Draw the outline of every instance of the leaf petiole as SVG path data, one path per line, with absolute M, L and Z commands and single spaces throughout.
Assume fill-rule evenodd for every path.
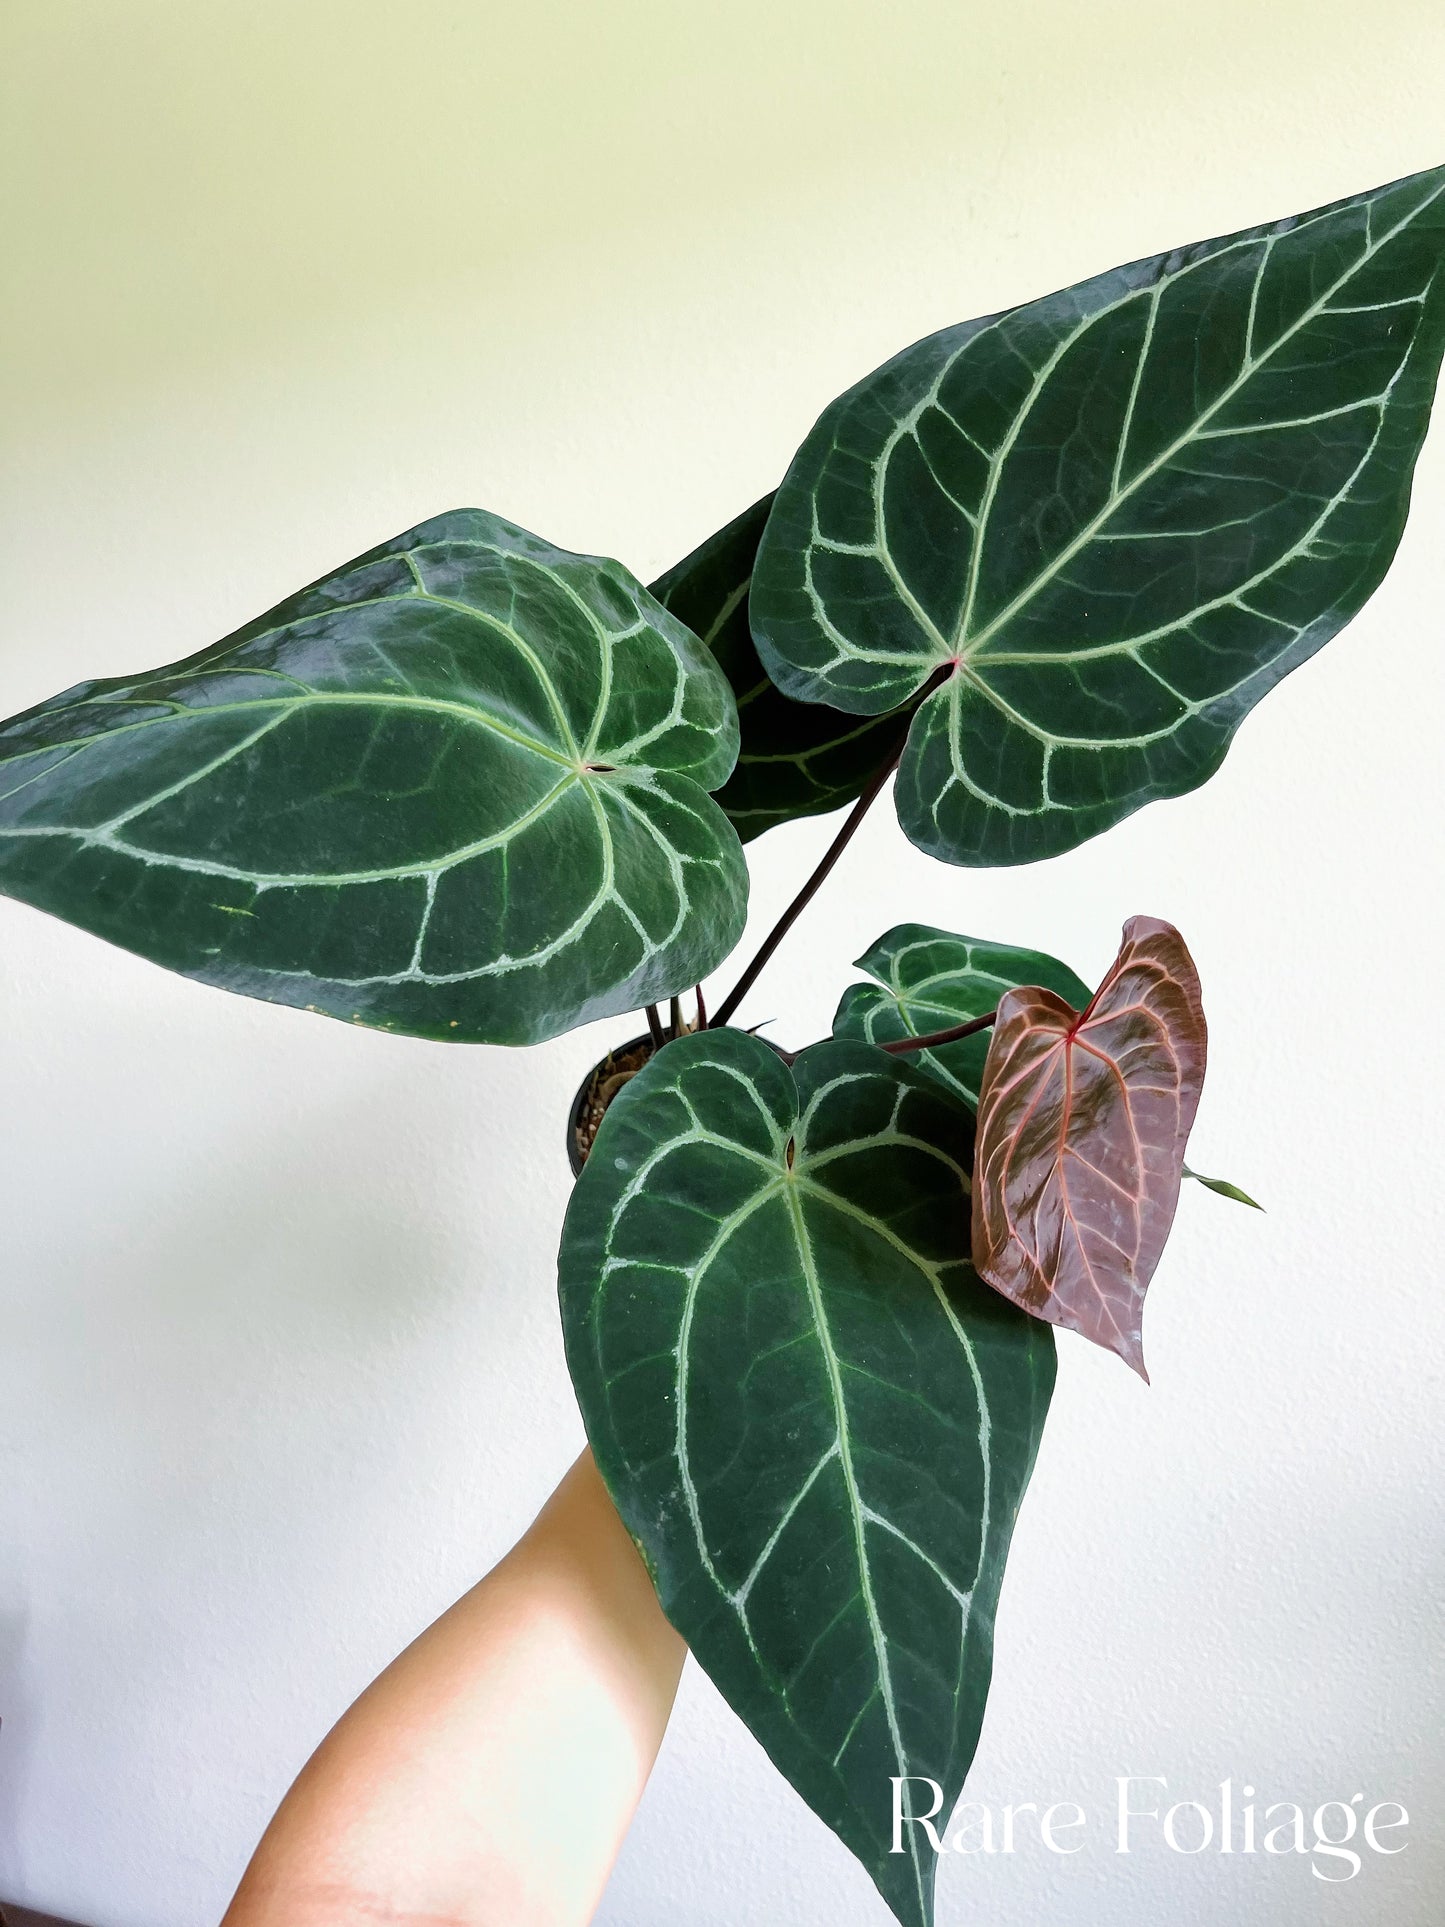
M 931 1034 L 910 1037 L 879 1043 L 877 1047 L 891 1054 L 903 1054 L 941 1046 L 981 1032 L 995 1024 L 998 1013 L 996 1008 L 986 1014 Z
M 789 930 L 826 879 L 898 765 L 908 741 L 914 711 L 910 713 L 886 759 L 861 794 L 825 854 L 781 916 L 712 1019 L 708 1028 L 723 1027 L 734 1013 Z M 953 674 L 956 666 L 952 661 L 940 665 L 919 693 L 919 703 Z

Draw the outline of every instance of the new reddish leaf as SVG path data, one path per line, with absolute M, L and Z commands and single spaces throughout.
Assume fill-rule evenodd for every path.
M 1145 1378 L 1141 1328 L 1143 1301 L 1176 1211 L 1186 1143 L 1196 1112 L 1205 1069 L 1207 1034 L 1196 970 L 1180 933 L 1163 921 L 1137 916 L 1126 925 L 1119 954 L 1084 1013 L 1044 988 L 1011 989 L 1001 1000 L 980 1092 L 972 1219 L 973 1262 L 980 1276 L 1017 1306 L 1115 1351 Z

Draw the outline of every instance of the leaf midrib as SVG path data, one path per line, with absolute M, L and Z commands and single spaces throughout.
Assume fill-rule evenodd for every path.
M 881 1698 L 900 1778 L 908 1775 L 907 1756 L 898 1720 L 886 1643 L 873 1590 L 866 1540 L 865 1510 L 853 1466 L 848 1416 L 840 1365 L 823 1301 L 811 1244 L 795 1183 L 790 1183 L 784 1192 L 820 1347 L 825 1362 L 835 1414 L 839 1462 L 852 1525 L 859 1576 L 860 1593 L 873 1645 Z M 908 1834 L 910 1857 L 922 1917 L 928 1917 L 928 1897 L 914 1828 Z
M 288 713 L 321 706 L 367 706 L 418 710 L 443 714 L 502 737 L 540 757 L 570 770 L 579 770 L 580 761 L 509 726 L 483 708 L 451 699 L 385 691 L 335 691 L 308 689 L 299 695 L 258 697 L 244 701 L 194 707 L 174 706 L 164 716 L 151 716 L 88 735 L 22 749 L 0 761 L 0 768 L 64 749 L 78 754 L 93 746 L 138 731 L 204 722 L 208 718 L 270 710 Z M 85 697 L 72 704 L 44 711 L 46 715 L 62 716 L 71 710 L 81 710 L 99 699 Z M 140 703 L 147 699 L 139 694 L 125 700 Z M 251 673 L 243 668 L 227 672 L 242 675 Z
M 1090 523 L 977 634 L 970 633 L 991 512 L 1005 463 L 1058 362 L 1099 323 L 1137 301 L 1156 302 L 1161 288 L 1206 265 L 1211 256 L 1189 264 L 1147 289 L 1135 289 L 1086 318 L 1052 351 L 1034 377 L 1027 399 L 1015 417 L 1003 442 L 989 459 L 990 470 L 977 518 L 961 614 L 951 640 L 935 623 L 897 571 L 882 530 L 881 479 L 893 446 L 909 422 L 922 411 L 922 403 L 898 422 L 876 464 L 873 490 L 875 539 L 871 545 L 833 544 L 821 536 L 814 504 L 812 538 L 804 561 L 811 601 L 839 649 L 841 659 L 876 661 L 884 669 L 913 652 L 859 650 L 829 624 L 811 577 L 810 551 L 814 545 L 874 554 L 884 567 L 925 638 L 933 643 L 933 654 L 922 659 L 927 662 L 956 660 L 965 680 L 1010 718 L 1044 741 L 1047 735 L 1010 709 L 973 665 L 990 640 L 1018 615 L 1099 533 L 1109 519 L 1132 494 L 1193 441 L 1204 427 L 1290 339 L 1328 308 L 1330 301 L 1384 248 L 1445 195 L 1443 184 L 1377 240 L 1368 239 L 1361 255 L 1258 356 L 1251 353 L 1253 315 L 1261 278 L 1279 235 L 1272 233 L 1263 239 L 1264 257 L 1257 269 L 1251 296 L 1251 332 L 1246 345 L 1246 363 L 1231 383 L 1174 442 L 1136 473 L 1120 492 L 1115 488 Z M 1100 647 L 1094 654 L 1111 655 L 1140 646 L 1148 636 Z M 983 331 L 971 337 L 943 372 L 947 373 L 983 336 Z M 1047 656 L 1018 651 L 1016 660 L 1027 662 L 1051 659 Z M 932 385 L 928 399 L 936 406 L 940 377 Z M 998 316 L 995 326 L 1005 323 L 1017 309 Z M 1013 659 L 994 653 L 983 660 L 997 662 Z M 1125 420 L 1124 435 L 1132 425 L 1132 404 Z M 1387 395 L 1369 404 L 1383 410 Z M 1397 374 L 1409 363 L 1412 343 Z M 1092 739 L 1078 739 L 1080 747 L 1092 746 Z M 1260 245 L 1258 239 L 1238 245 Z
M 874 1647 L 879 1685 L 901 1774 L 906 1771 L 906 1751 L 897 1722 L 886 1643 L 873 1594 L 865 1534 L 868 1519 L 897 1530 L 863 1502 L 853 1467 L 845 1390 L 800 1199 L 804 1194 L 865 1226 L 925 1276 L 966 1358 L 978 1405 L 983 1485 L 979 1551 L 974 1584 L 982 1573 L 990 1527 L 991 1477 L 990 1425 L 985 1390 L 974 1350 L 944 1291 L 937 1269 L 883 1225 L 807 1175 L 808 1168 L 881 1142 L 905 1144 L 937 1155 L 957 1172 L 966 1189 L 966 1174 L 927 1142 L 897 1132 L 871 1133 L 801 1158 L 794 1170 L 779 1169 L 776 1159 L 703 1127 L 687 1104 L 694 1128 L 658 1148 L 633 1177 L 613 1216 L 614 1226 L 626 1204 L 636 1197 L 650 1166 L 685 1143 L 709 1142 L 768 1172 L 768 1180 L 722 1221 L 690 1272 L 679 1323 L 675 1377 L 675 1450 L 698 1557 L 716 1591 L 735 1612 L 754 1658 L 762 1665 L 747 1618 L 747 1597 L 803 1497 L 835 1455 L 840 1461 L 857 1554 L 860 1594 Z M 817 1344 L 825 1364 L 835 1419 L 835 1439 L 814 1465 L 740 1587 L 729 1589 L 713 1563 L 691 1474 L 686 1432 L 692 1318 L 704 1277 L 745 1222 L 780 1194 L 788 1207 Z M 969 1595 L 954 1593 L 963 1613 L 959 1638 L 967 1637 Z M 905 1540 L 952 1591 L 953 1585 L 922 1549 Z M 915 1879 L 923 1880 L 917 1853 L 912 1856 Z
M 1351 282 L 1377 254 L 1445 195 L 1443 184 L 1377 241 L 1368 240 L 1359 258 L 1290 324 L 1260 356 L 1252 353 L 1252 327 L 1241 372 L 1202 413 L 1193 418 L 1190 428 L 1139 470 L 1120 491 L 1112 489 L 1104 506 L 1047 567 L 976 635 L 967 634 L 973 608 L 973 593 L 968 598 L 952 648 L 967 659 L 977 658 L 991 637 L 999 632 L 1096 537 L 1110 517 L 1143 485 L 1192 443 L 1203 427 L 1219 413 L 1278 351 L 1328 308 L 1331 299 Z M 1133 290 L 1125 299 L 1101 309 L 1073 332 L 1045 365 L 1011 428 L 1016 431 L 1001 447 L 996 460 L 998 476 L 1057 361 L 1087 335 L 1096 324 L 1145 296 L 1144 290 Z M 973 551 L 981 564 L 993 494 L 981 512 Z M 1264 254 L 1254 276 L 1252 299 L 1257 299 L 1261 279 L 1271 257 L 1276 236 L 1272 234 L 1263 242 Z

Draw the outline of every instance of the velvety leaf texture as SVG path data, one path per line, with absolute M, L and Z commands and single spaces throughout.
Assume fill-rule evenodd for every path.
M 1007 313 L 946 330 L 905 351 L 831 405 L 803 445 L 776 497 L 754 572 L 751 625 L 766 670 L 788 694 L 870 714 L 908 702 L 942 666 L 953 673 L 919 706 L 895 787 L 900 822 L 918 847 L 951 863 L 1007 865 L 1051 856 L 1105 829 L 1144 803 L 1192 789 L 1216 769 L 1239 722 L 1266 691 L 1336 634 L 1380 583 L 1399 542 L 1445 341 L 1445 168 L 1304 215 L 1137 262 Z
M 434 519 L 361 557 L 198 656 L 146 675 L 81 685 L 0 727 L 0 889 L 194 979 L 386 1030 L 451 1040 L 527 1043 L 682 990 L 722 961 L 743 928 L 748 876 L 737 837 L 708 792 L 726 781 L 738 749 L 735 703 L 713 657 L 617 563 L 566 553 L 486 512 L 463 510 Z
M 730 682 L 738 705 L 741 740 L 736 768 L 716 799 L 744 841 L 792 818 L 828 812 L 854 800 L 894 748 L 906 714 L 869 721 L 816 702 L 797 702 L 782 694 L 761 667 L 749 628 L 748 597 L 758 544 L 774 498 L 761 500 L 651 585 L 651 592 L 709 645 Z
M 847 988 L 833 1021 L 833 1035 L 882 1044 L 942 1031 L 994 1011 L 1006 990 L 1025 985 L 1046 987 L 1080 1008 L 1089 1000 L 1089 988 L 1064 964 L 1046 954 L 965 937 L 920 924 L 903 924 L 886 933 L 856 964 L 878 981 Z M 990 1039 L 986 1032 L 910 1055 L 910 1060 L 975 1109 Z
M 622 1092 L 609 1110 L 567 1212 L 559 1281 L 569 1363 L 596 1459 L 676 1628 L 792 1784 L 863 1862 L 901 1922 L 922 1927 L 932 1919 L 933 1855 L 925 1842 L 891 1854 L 891 1778 L 927 1774 L 955 1799 L 976 1744 L 990 1672 L 994 1616 L 1010 1531 L 1034 1458 L 1054 1376 L 1053 1335 L 980 1285 L 967 1260 L 970 1113 L 920 1073 L 863 1044 L 829 1041 L 802 1052 L 791 1069 L 758 1038 L 719 1029 L 669 1043 Z
M 1125 927 L 1122 950 L 1082 1014 L 1051 991 L 1027 987 L 1007 992 L 1000 1002 L 980 1095 L 972 1213 L 972 1258 L 981 1278 L 1035 1316 L 1074 1330 L 1117 1353 L 1147 1380 L 1142 1351 L 1142 1305 L 1177 1208 L 1185 1147 L 1198 1104 L 1206 1063 L 1207 1037 L 1197 975 L 1179 932 L 1155 918 L 1135 917 Z

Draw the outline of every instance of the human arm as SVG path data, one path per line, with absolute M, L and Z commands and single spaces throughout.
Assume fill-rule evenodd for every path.
M 396 1659 L 344 1714 L 303 1770 L 263 1836 L 221 1927 L 488 1927 L 586 1927 L 655 1758 L 674 1697 L 686 1647 L 661 1613 L 653 1587 L 586 1450 L 512 1552 Z

